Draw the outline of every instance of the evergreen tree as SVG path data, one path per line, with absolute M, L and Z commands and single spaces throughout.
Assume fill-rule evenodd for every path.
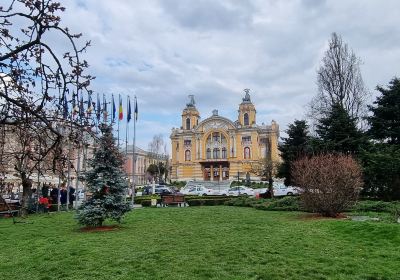
M 377 107 L 369 106 L 369 108 L 373 115 L 367 118 L 370 125 L 369 133 L 374 139 L 386 142 L 386 141 L 390 144 L 400 144 L 400 81 L 398 78 L 394 78 L 389 84 L 387 89 L 378 86 L 377 89 L 382 95 L 378 97 L 374 103 Z
M 130 210 L 129 206 L 125 201 L 124 197 L 126 191 L 129 186 L 124 172 L 122 168 L 123 164 L 123 156 L 118 150 L 115 144 L 115 139 L 113 138 L 111 126 L 103 125 L 101 128 L 102 136 L 99 142 L 99 147 L 95 150 L 94 157 L 90 163 L 91 169 L 85 173 L 85 178 L 89 193 L 92 193 L 92 197 L 82 205 L 81 209 L 77 217 L 80 224 L 88 226 L 101 226 L 106 219 L 111 219 L 120 222 L 124 214 Z
M 292 162 L 305 155 L 310 153 L 310 139 L 307 122 L 304 120 L 295 120 L 293 124 L 290 124 L 288 129 L 286 131 L 288 137 L 283 139 L 283 143 L 280 144 L 279 147 L 283 161 L 278 170 L 278 177 L 285 178 L 285 185 L 291 185 L 292 181 L 291 170 L 291 166 Z
M 379 86 L 376 88 L 381 94 L 374 103 L 377 106 L 369 106 L 372 115 L 367 118 L 370 125 L 368 133 L 372 138 L 380 142 L 373 145 L 370 150 L 363 153 L 362 158 L 364 170 L 364 174 L 366 185 L 364 189 L 365 194 L 387 200 L 400 200 L 400 79 L 394 78 L 389 84 L 387 90 Z
M 392 145 L 377 143 L 367 151 L 363 152 L 361 157 L 365 182 L 364 188 L 362 192 L 364 195 L 371 196 L 386 200 L 400 200 L 400 145 Z
M 335 103 L 331 108 L 327 116 L 319 120 L 316 130 L 318 136 L 316 149 L 322 152 L 334 152 L 348 154 L 358 154 L 365 145 L 366 144 L 366 140 L 362 132 L 357 128 L 356 119 L 351 117 L 341 104 Z

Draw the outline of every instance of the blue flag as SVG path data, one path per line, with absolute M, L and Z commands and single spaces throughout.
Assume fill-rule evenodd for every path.
M 84 107 L 83 96 L 81 93 L 81 98 L 79 106 L 79 116 L 81 119 L 84 118 Z
M 96 116 L 98 121 L 100 120 L 101 112 L 101 106 L 98 92 L 97 95 L 97 103 Z
M 128 101 L 127 116 L 127 122 L 129 123 L 131 119 L 132 115 L 131 117 L 131 105 L 129 95 L 128 97 Z
M 63 118 L 66 119 L 67 119 L 68 115 L 68 103 L 67 99 L 66 94 L 64 94 L 63 105 Z
M 86 114 L 87 112 L 87 114 L 89 118 L 93 110 L 93 106 L 92 101 L 91 94 L 88 94 L 88 104 Z
M 116 109 L 115 104 L 114 97 L 112 94 L 112 121 L 116 120 L 115 119 Z
M 103 121 L 106 122 L 107 122 L 108 114 L 107 103 L 104 93 L 103 96 Z
M 135 117 L 135 121 L 137 121 L 138 117 L 138 109 L 137 100 L 135 96 L 135 106 L 134 111 Z

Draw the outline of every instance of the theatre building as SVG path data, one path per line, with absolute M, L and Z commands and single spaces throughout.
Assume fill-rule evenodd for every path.
M 214 110 L 211 116 L 200 121 L 200 114 L 195 105 L 194 96 L 190 95 L 190 100 L 182 112 L 182 124 L 180 128 L 173 128 L 170 136 L 172 147 L 171 180 L 187 181 L 191 180 L 208 181 L 215 181 L 236 180 L 239 171 L 240 180 L 250 176 L 251 180 L 261 180 L 253 171 L 253 166 L 262 160 L 268 158 L 279 162 L 278 146 L 279 126 L 273 119 L 270 125 L 256 125 L 256 109 L 250 98 L 249 90 L 245 90 L 246 94 L 239 106 L 238 119 L 233 121 L 218 115 L 218 111 Z

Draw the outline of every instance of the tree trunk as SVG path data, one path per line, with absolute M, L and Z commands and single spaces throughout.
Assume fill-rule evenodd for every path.
M 28 213 L 29 204 L 31 199 L 32 193 L 32 181 L 24 176 L 22 176 L 22 185 L 23 189 L 22 200 L 22 205 L 21 214 L 22 216 L 26 216 Z

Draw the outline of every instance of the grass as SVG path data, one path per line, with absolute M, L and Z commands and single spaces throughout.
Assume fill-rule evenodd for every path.
M 33 216 L 28 219 L 33 223 L 13 225 L 10 219 L 0 219 L 0 279 L 205 279 L 400 279 L 400 225 L 382 222 L 356 222 L 344 220 L 330 220 L 300 219 L 303 213 L 258 211 L 252 208 L 217 206 L 213 207 L 159 208 L 138 209 L 129 214 L 119 230 L 107 232 L 80 232 L 79 228 L 70 213 Z

